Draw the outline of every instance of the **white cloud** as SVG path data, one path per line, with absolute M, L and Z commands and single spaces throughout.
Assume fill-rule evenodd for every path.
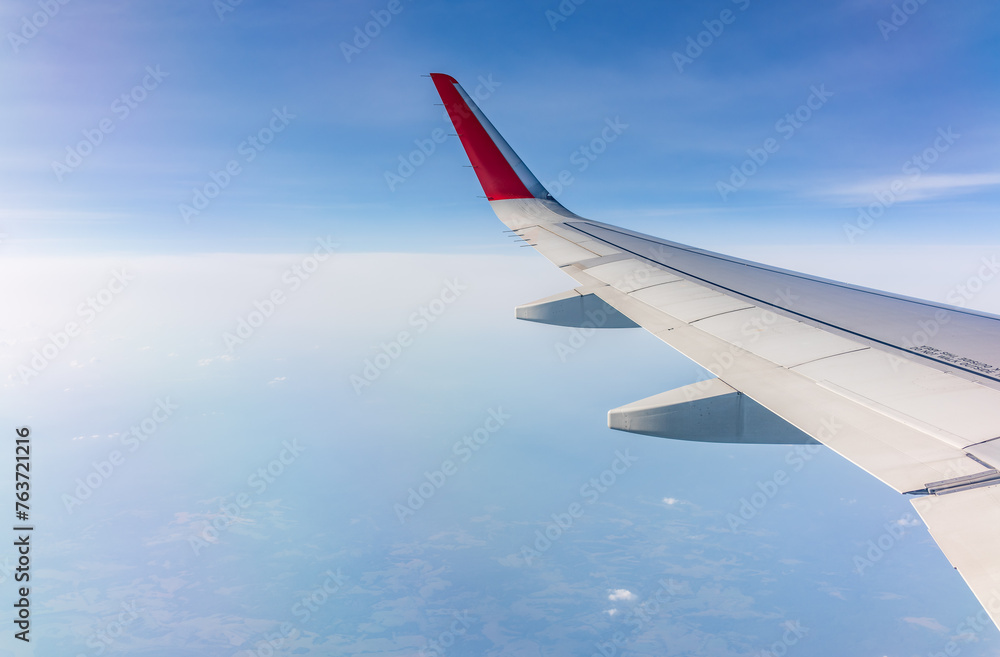
M 626 589 L 614 589 L 616 590 L 611 590 L 608 599 L 612 601 L 630 601 L 636 599 L 636 595 Z

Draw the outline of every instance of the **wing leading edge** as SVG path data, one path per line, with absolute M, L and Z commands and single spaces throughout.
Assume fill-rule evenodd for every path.
M 518 317 L 562 325 L 583 325 L 611 328 L 642 327 L 716 376 L 609 412 L 609 425 L 616 429 L 679 439 L 738 442 L 823 443 L 901 493 L 907 493 L 940 547 L 1000 628 L 1000 431 L 1000 317 L 840 283 L 710 252 L 579 217 L 553 199 L 452 77 L 431 74 L 490 203 L 500 220 L 579 283 L 571 292 L 518 308 Z

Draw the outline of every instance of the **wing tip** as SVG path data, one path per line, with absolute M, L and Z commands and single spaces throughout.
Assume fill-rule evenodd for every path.
M 453 77 L 449 75 L 441 73 L 429 73 L 430 76 L 434 82 L 438 82 L 439 80 L 453 84 L 458 84 L 457 80 Z
M 431 73 L 431 77 L 480 182 L 488 200 L 524 199 L 529 198 L 549 198 L 549 194 L 523 163 L 455 79 L 447 74 Z

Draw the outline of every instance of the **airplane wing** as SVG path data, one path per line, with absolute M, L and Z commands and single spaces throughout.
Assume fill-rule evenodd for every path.
M 502 222 L 578 283 L 568 292 L 517 307 L 517 318 L 565 326 L 605 328 L 642 327 L 717 377 L 650 397 L 608 412 L 610 428 L 673 439 L 748 443 L 822 443 L 899 492 L 907 494 L 933 537 L 1000 628 L 1000 317 L 832 281 L 702 250 L 580 217 L 556 202 L 453 78 L 441 73 L 431 75 L 489 202 Z

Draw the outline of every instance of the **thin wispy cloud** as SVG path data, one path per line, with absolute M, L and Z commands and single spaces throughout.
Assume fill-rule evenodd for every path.
M 1000 172 L 949 174 L 926 174 L 915 178 L 906 175 L 882 177 L 820 191 L 816 195 L 836 198 L 841 202 L 849 204 L 865 204 L 877 201 L 883 198 L 890 198 L 893 203 L 929 200 L 980 191 L 992 188 L 1000 187 Z
M 934 631 L 943 633 L 948 631 L 947 628 L 935 619 L 927 617 L 904 617 L 903 621 L 907 623 L 923 627 Z

